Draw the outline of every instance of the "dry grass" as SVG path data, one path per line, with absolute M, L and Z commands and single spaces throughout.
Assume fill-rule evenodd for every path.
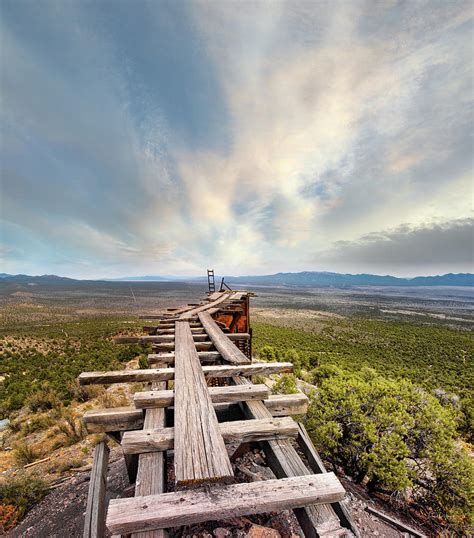
M 17 442 L 14 447 L 14 452 L 15 462 L 20 466 L 24 466 L 28 464 L 32 463 L 38 459 L 40 459 L 42 455 L 41 451 L 34 447 L 30 444 L 26 442 Z

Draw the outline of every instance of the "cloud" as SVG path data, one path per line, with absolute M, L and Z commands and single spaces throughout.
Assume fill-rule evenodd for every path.
M 11 267 L 86 276 L 150 273 L 198 273 L 211 264 L 231 274 L 320 268 L 315 254 L 337 249 L 323 263 L 349 263 L 341 252 L 366 251 L 367 261 L 353 255 L 362 268 L 377 266 L 367 239 L 374 230 L 396 230 L 397 238 L 380 240 L 401 244 L 405 233 L 408 252 L 414 232 L 471 215 L 473 165 L 471 146 L 473 81 L 471 50 L 473 8 L 469 2 L 364 3 L 360 2 L 248 2 L 243 10 L 240 2 L 157 2 L 118 3 L 113 13 L 101 4 L 5 1 L 2 20 L 2 149 L 1 228 Z M 430 228 L 441 242 L 449 240 L 442 224 Z M 399 254 L 408 271 L 415 263 Z
M 354 268 L 368 267 L 377 272 L 408 270 L 412 274 L 417 271 L 428 272 L 441 269 L 446 272 L 455 271 L 472 272 L 474 263 L 474 219 L 468 218 L 439 223 L 428 224 L 418 227 L 403 225 L 394 229 L 370 233 L 355 241 L 340 241 L 336 242 L 333 249 L 318 256 L 319 261 L 347 265 Z

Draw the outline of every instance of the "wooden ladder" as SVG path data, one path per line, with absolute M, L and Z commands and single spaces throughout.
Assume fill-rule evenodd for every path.
M 214 270 L 212 269 L 207 269 L 208 287 L 209 293 L 214 293 L 215 291 L 215 283 Z

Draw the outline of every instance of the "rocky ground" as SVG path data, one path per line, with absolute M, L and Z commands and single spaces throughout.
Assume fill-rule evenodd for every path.
M 81 538 L 83 530 L 83 525 L 89 482 L 89 470 L 76 472 L 56 488 L 41 502 L 31 510 L 21 524 L 7 535 L 12 537 L 57 538 Z M 174 536 L 181 538 L 294 538 L 303 534 L 292 511 L 284 512 L 237 518 L 176 529 Z M 407 536 L 365 511 L 365 507 L 369 504 L 379 510 L 386 511 L 386 507 L 368 497 L 362 489 L 343 479 L 343 484 L 348 492 L 347 497 L 349 505 L 362 537 L 396 538 Z M 264 452 L 254 449 L 234 461 L 234 468 L 237 481 L 244 482 L 263 480 L 275 477 L 266 464 Z M 133 495 L 133 487 L 129 485 L 126 470 L 120 451 L 117 446 L 111 452 L 107 483 L 107 502 L 113 498 Z M 172 489 L 174 483 L 171 460 L 168 466 L 168 487 Z M 399 515 L 389 514 L 399 519 Z M 413 527 L 413 522 L 405 521 Z M 231 451 L 236 447 L 229 447 Z

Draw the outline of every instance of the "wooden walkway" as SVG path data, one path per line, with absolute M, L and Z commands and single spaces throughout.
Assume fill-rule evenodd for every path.
M 166 538 L 170 529 L 211 520 L 292 509 L 307 537 L 359 536 L 343 500 L 345 492 L 335 475 L 313 465 L 316 452 L 304 430 L 291 416 L 305 414 L 309 400 L 304 394 L 270 395 L 266 385 L 252 383 L 251 376 L 258 374 L 268 375 L 292 370 L 292 364 L 283 362 L 258 363 L 251 360 L 251 329 L 249 325 L 249 292 L 213 292 L 199 304 L 141 317 L 160 321 L 144 328 L 148 335 L 137 337 L 116 337 L 115 342 L 151 344 L 154 352 L 148 356 L 151 368 L 103 372 L 83 372 L 79 377 L 80 384 L 104 384 L 137 382 L 148 383 L 147 389 L 134 394 L 132 407 L 88 410 L 83 417 L 89 432 L 105 432 L 122 445 L 131 483 L 135 483 L 135 498 L 111 499 L 105 514 L 105 485 L 107 453 L 103 444 L 98 446 L 93 468 L 84 537 L 104 536 L 104 524 L 114 536 L 133 536 L 139 538 Z M 276 479 L 254 483 L 235 483 L 228 444 L 237 446 L 236 454 L 255 442 L 261 443 Z M 166 492 L 166 451 L 173 451 L 175 491 Z M 307 467 L 296 449 L 296 442 L 309 454 Z

